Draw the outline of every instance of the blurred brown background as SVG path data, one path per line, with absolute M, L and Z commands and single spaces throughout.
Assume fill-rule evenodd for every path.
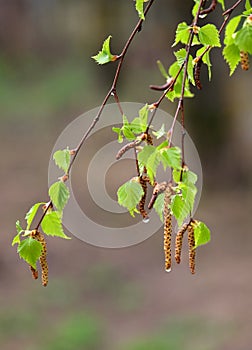
M 113 53 L 119 52 L 137 20 L 133 1 L 69 0 L 0 0 L 0 55 L 1 179 L 0 308 L 0 349 L 57 350 L 101 349 L 120 350 L 248 350 L 252 348 L 251 322 L 252 317 L 251 244 L 251 149 L 252 145 L 251 90 L 251 72 L 244 72 L 239 68 L 230 80 L 227 66 L 222 60 L 220 50 L 214 49 L 211 55 L 213 63 L 213 76 L 211 84 L 207 81 L 206 70 L 202 71 L 204 89 L 196 93 L 195 99 L 186 101 L 186 125 L 201 155 L 205 185 L 197 217 L 207 222 L 212 231 L 212 242 L 206 246 L 198 249 L 197 273 L 194 277 L 189 274 L 185 255 L 182 265 L 174 268 L 171 274 L 166 274 L 163 269 L 162 231 L 141 244 L 127 249 L 109 250 L 92 247 L 74 238 L 70 241 L 48 238 L 50 280 L 47 288 L 32 280 L 28 268 L 10 245 L 15 231 L 15 220 L 22 217 L 34 202 L 47 199 L 47 167 L 52 147 L 60 132 L 78 115 L 100 104 L 112 80 L 115 65 L 98 66 L 89 58 L 98 52 L 103 40 L 111 33 Z M 155 3 L 143 28 L 130 48 L 118 86 L 118 91 L 121 101 L 154 102 L 159 94 L 148 89 L 149 83 L 162 84 L 163 80 L 156 66 L 156 60 L 160 59 L 167 67 L 174 61 L 171 47 L 177 23 L 189 18 L 191 2 L 159 0 Z M 209 18 L 219 26 L 221 10 L 217 9 Z M 161 107 L 171 113 L 176 106 L 166 102 Z

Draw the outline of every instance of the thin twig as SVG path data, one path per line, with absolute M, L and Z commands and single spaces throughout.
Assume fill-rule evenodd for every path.
M 112 84 L 103 101 L 94 119 L 85 133 L 77 146 L 74 150 L 74 153 L 71 160 L 68 168 L 65 175 L 69 176 L 70 171 L 74 163 L 79 152 L 87 138 L 98 122 L 101 116 L 106 104 L 108 101 L 111 95 L 117 96 L 116 89 L 122 67 L 123 62 L 129 47 L 137 33 L 140 32 L 144 20 L 140 18 L 136 25 L 125 44 L 120 55 L 119 55 L 117 59 L 118 63 Z M 47 207 L 44 211 L 36 227 L 37 231 L 39 227 L 44 218 L 47 213 L 48 209 L 53 205 L 52 201 L 50 201 Z M 155 0 L 151 0 L 146 7 L 144 13 L 145 18 Z

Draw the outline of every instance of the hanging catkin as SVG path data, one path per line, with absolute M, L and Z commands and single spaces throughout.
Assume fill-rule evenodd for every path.
M 139 203 L 139 209 L 140 213 L 145 221 L 146 220 L 148 219 L 148 214 L 145 209 L 145 205 L 147 193 L 147 177 L 145 176 L 140 176 L 139 179 L 141 185 L 144 193 Z
M 34 267 L 30 265 L 30 269 L 33 277 L 34 279 L 38 279 L 38 271 L 37 270 L 33 268 Z
M 169 207 L 171 199 L 172 190 L 171 189 L 171 184 L 169 184 L 166 189 L 165 191 L 164 206 L 164 244 L 165 264 L 165 270 L 168 272 L 172 271 L 171 270 L 171 242 L 172 222 L 172 217 L 171 212 Z
M 191 273 L 194 274 L 195 272 L 195 263 L 196 251 L 194 247 L 195 247 L 195 243 L 194 232 L 193 222 L 191 222 L 188 227 L 188 237 L 189 255 L 189 265 Z
M 200 80 L 200 76 L 202 63 L 202 59 L 200 58 L 197 62 L 194 69 L 194 74 L 195 84 L 198 90 L 202 89 L 202 85 Z
M 178 264 L 180 263 L 181 259 L 182 244 L 183 236 L 188 227 L 188 225 L 186 222 L 180 229 L 177 233 L 176 235 L 175 252 L 175 259 Z
M 241 62 L 240 60 L 241 64 L 241 67 L 242 69 L 247 71 L 249 68 L 249 57 L 247 52 L 241 51 L 240 54 Z
M 47 248 L 45 239 L 43 235 L 43 234 L 38 231 L 33 231 L 32 235 L 35 239 L 41 243 L 42 247 L 41 255 L 39 261 L 40 261 L 41 269 L 41 274 L 42 284 L 43 286 L 47 286 L 48 282 L 48 273 L 47 254 Z

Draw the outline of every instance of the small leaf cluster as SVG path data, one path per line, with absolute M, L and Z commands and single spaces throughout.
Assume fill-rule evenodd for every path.
M 118 137 L 118 143 L 122 143 L 124 139 L 127 139 L 128 141 L 132 141 L 136 139 L 139 135 L 145 131 L 147 127 L 149 110 L 149 106 L 147 104 L 139 110 L 139 112 L 138 117 L 134 118 L 130 123 L 125 115 L 123 115 L 123 124 L 121 128 L 115 127 L 112 128 L 113 131 L 117 133 Z
M 178 24 L 176 31 L 175 40 L 172 46 L 174 47 L 178 44 L 187 45 L 192 31 L 194 34 L 192 42 L 192 46 L 201 46 L 201 48 L 197 50 L 195 58 L 190 53 L 187 58 L 187 51 L 184 47 L 174 52 L 176 60 L 169 68 L 167 73 L 162 63 L 158 60 L 158 66 L 161 73 L 166 79 L 167 82 L 171 79 L 175 79 L 175 83 L 172 90 L 168 91 L 166 97 L 173 102 L 175 98 L 180 98 L 181 94 L 184 71 L 180 68 L 184 66 L 187 59 L 187 75 L 185 85 L 184 97 L 193 97 L 194 95 L 190 90 L 190 83 L 195 87 L 194 72 L 194 66 L 197 61 L 197 57 L 201 55 L 209 46 L 214 47 L 221 47 L 218 30 L 214 24 L 207 24 L 201 27 L 188 25 L 185 21 Z M 208 51 L 203 57 L 203 63 L 207 65 L 209 74 L 209 81 L 211 78 L 211 63 Z M 177 75 L 180 70 L 178 77 Z
M 117 60 L 119 56 L 117 55 L 113 55 L 111 52 L 110 45 L 110 41 L 112 37 L 111 34 L 103 43 L 103 45 L 101 51 L 96 55 L 91 57 L 99 64 L 102 65 L 107 63 L 112 62 Z
M 240 53 L 244 52 L 251 55 L 252 53 L 252 9 L 248 0 L 246 3 L 246 9 L 242 14 L 235 17 L 230 20 L 226 27 L 225 33 L 223 55 L 230 68 L 230 75 L 232 75 L 236 69 L 240 61 Z
M 48 192 L 50 198 L 50 202 L 39 202 L 33 205 L 28 211 L 25 216 L 26 223 L 26 227 L 22 228 L 20 221 L 16 221 L 16 229 L 17 233 L 12 242 L 12 245 L 17 244 L 17 251 L 20 257 L 26 261 L 35 271 L 37 262 L 41 256 L 42 250 L 42 246 L 40 242 L 34 238 L 34 233 L 37 229 L 32 229 L 31 227 L 36 217 L 40 214 L 42 218 L 40 224 L 42 231 L 45 235 L 58 237 L 66 239 L 70 239 L 64 232 L 62 224 L 63 210 L 70 196 L 69 190 L 64 181 L 68 178 L 66 175 L 51 185 Z M 70 163 L 71 157 L 69 149 L 65 149 L 63 150 L 59 150 L 54 153 L 53 157 L 55 164 L 67 174 Z

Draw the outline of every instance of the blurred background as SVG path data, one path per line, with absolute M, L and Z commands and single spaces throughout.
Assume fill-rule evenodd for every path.
M 206 69 L 202 69 L 202 90 L 196 92 L 195 98 L 186 101 L 186 126 L 201 155 L 204 178 L 204 189 L 197 216 L 208 224 L 212 232 L 212 243 L 197 250 L 197 275 L 190 276 L 185 255 L 181 266 L 175 266 L 171 274 L 164 273 L 161 230 L 143 243 L 130 248 L 110 250 L 90 246 L 73 237 L 71 241 L 48 239 L 50 280 L 47 288 L 32 280 L 26 264 L 19 259 L 11 243 L 15 230 L 15 220 L 21 219 L 34 202 L 47 200 L 47 167 L 52 148 L 60 132 L 80 114 L 100 105 L 111 83 L 115 69 L 114 65 L 97 66 L 90 57 L 98 52 L 104 39 L 112 34 L 112 52 L 119 53 L 137 20 L 133 1 L 71 0 L 0 0 L 0 109 L 1 185 L 0 302 L 0 349 L 57 350 L 101 349 L 119 350 L 249 350 L 252 346 L 251 323 L 252 316 L 251 243 L 251 176 L 252 164 L 251 71 L 244 72 L 239 68 L 232 78 L 219 50 L 212 50 L 213 75 L 212 82 L 208 83 Z M 149 84 L 164 84 L 156 65 L 157 58 L 167 67 L 175 60 L 171 48 L 177 23 L 190 18 L 191 1 L 159 0 L 153 6 L 143 28 L 129 50 L 118 86 L 121 101 L 154 102 L 160 95 L 148 88 Z M 208 17 L 211 22 L 220 25 L 221 8 Z M 175 105 L 165 101 L 161 107 L 172 114 Z

